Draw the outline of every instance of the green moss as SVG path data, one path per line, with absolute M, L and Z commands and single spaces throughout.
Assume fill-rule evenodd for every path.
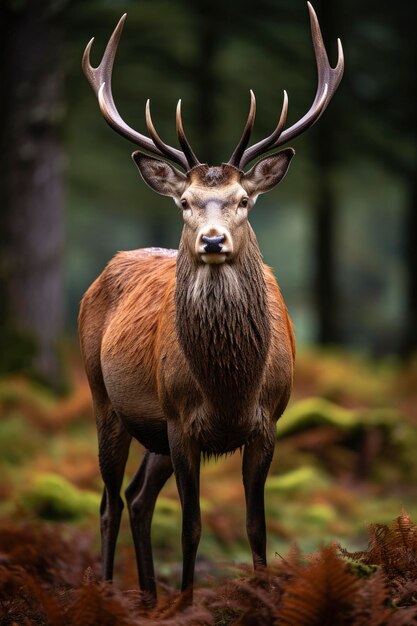
M 24 465 L 28 460 L 32 459 L 38 448 L 40 443 L 39 433 L 35 430 L 28 429 L 26 421 L 20 415 L 10 415 L 6 418 L 0 419 L 0 457 L 3 462 L 10 465 Z
M 322 503 L 320 504 L 316 504 L 306 507 L 303 513 L 303 519 L 307 522 L 316 524 L 321 525 L 326 525 L 334 521 L 337 517 L 335 509 L 329 504 Z
M 97 515 L 99 510 L 100 500 L 100 495 L 94 492 L 85 490 L 80 490 L 60 475 L 52 474 L 43 474 L 36 476 L 30 489 L 22 494 L 21 499 L 23 507 L 43 519 L 62 521 L 78 520 L 89 514 Z
M 159 497 L 156 504 L 152 525 L 152 535 L 156 544 L 165 545 L 173 541 L 178 534 L 181 524 L 181 507 L 179 501 L 163 497 Z
M 325 399 L 316 397 L 312 397 L 298 402 L 289 407 L 282 418 L 278 421 L 277 428 L 277 433 L 280 437 L 291 434 L 310 427 L 322 425 L 329 425 L 348 430 L 356 428 L 360 423 L 360 417 L 357 411 L 349 410 L 341 407 Z
M 348 558 L 346 559 L 349 571 L 356 576 L 360 578 L 368 578 L 374 574 L 379 568 L 377 565 L 368 565 L 360 561 L 356 561 Z
M 348 432 L 373 426 L 379 426 L 392 429 L 403 421 L 403 417 L 399 411 L 387 408 L 360 410 L 347 409 L 321 397 L 312 397 L 300 401 L 289 407 L 282 418 L 277 423 L 277 435 L 281 437 L 317 426 L 331 426 Z
M 53 406 L 54 402 L 54 397 L 48 389 L 32 380 L 24 380 L 5 378 L 0 381 L 0 403 L 6 410 L 10 407 L 21 406 L 23 405 L 29 407 L 33 410 L 38 410 L 42 411 L 47 410 Z
M 181 514 L 181 509 L 179 501 L 164 497 L 160 495 L 156 503 L 155 511 L 155 515 L 163 517 L 170 517 L 168 518 L 176 517 Z
M 304 466 L 279 476 L 272 476 L 267 479 L 266 486 L 266 490 L 283 493 L 295 492 L 303 490 L 314 490 L 320 488 L 326 488 L 329 484 L 329 480 L 324 473 L 316 468 L 308 466 Z

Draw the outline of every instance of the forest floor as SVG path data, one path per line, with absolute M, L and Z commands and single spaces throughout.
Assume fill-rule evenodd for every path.
M 201 480 L 203 532 L 197 564 L 195 605 L 187 608 L 185 599 L 175 591 L 180 581 L 180 509 L 174 481 L 170 480 L 162 492 L 154 515 L 153 538 L 160 602 L 153 610 L 137 590 L 136 569 L 127 516 L 123 517 L 116 557 L 115 584 L 100 584 L 98 512 L 101 488 L 97 462 L 96 437 L 88 387 L 76 356 L 69 359 L 69 395 L 60 398 L 27 377 L 10 377 L 0 381 L 0 512 L 0 626 L 42 626 L 167 624 L 266 625 L 396 625 L 417 623 L 417 530 L 412 521 L 417 521 L 417 361 L 405 366 L 392 359 L 376 362 L 363 357 L 334 352 L 310 352 L 299 355 L 295 389 L 290 405 L 277 426 L 277 448 L 266 489 L 269 569 L 254 575 L 248 565 L 250 561 L 245 529 L 240 453 L 204 464 Z M 134 444 L 128 461 L 127 478 L 132 476 L 140 462 L 141 448 Z

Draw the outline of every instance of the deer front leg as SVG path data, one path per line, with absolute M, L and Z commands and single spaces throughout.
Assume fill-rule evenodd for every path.
M 273 428 L 267 437 L 263 436 L 257 438 L 245 446 L 243 461 L 243 479 L 246 501 L 246 524 L 248 537 L 252 553 L 254 569 L 266 566 L 266 531 L 264 497 L 264 486 L 273 456 L 275 441 L 275 428 Z
M 181 590 L 188 593 L 191 601 L 192 595 L 196 555 L 201 535 L 201 519 L 199 497 L 200 451 L 197 444 L 184 435 L 180 427 L 175 423 L 170 422 L 168 426 L 168 435 L 172 462 L 182 508 L 182 535 L 183 569 Z

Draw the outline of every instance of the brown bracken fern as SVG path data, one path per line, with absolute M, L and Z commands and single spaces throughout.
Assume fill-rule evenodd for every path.
M 323 548 L 320 554 L 311 561 L 308 565 L 295 567 L 293 577 L 284 584 L 282 601 L 278 623 L 287 626 L 321 626 L 328 624 L 347 626 L 351 624 L 352 611 L 359 587 L 359 579 L 350 573 L 346 565 L 337 554 L 335 547 L 329 546 Z
M 254 573 L 244 566 L 237 577 L 225 583 L 196 590 L 194 604 L 187 607 L 184 597 L 165 586 L 157 607 L 151 609 L 139 591 L 121 591 L 115 584 L 98 582 L 99 574 L 95 559 L 89 554 L 86 536 L 65 531 L 69 539 L 62 538 L 62 530 L 28 524 L 17 527 L 0 527 L 0 626 L 152 626 L 158 624 L 166 626 L 411 626 L 417 623 L 417 528 L 406 513 L 402 513 L 390 526 L 376 525 L 370 526 L 368 548 L 362 552 L 350 553 L 337 546 L 324 546 L 319 553 L 306 557 L 293 548 L 285 559 L 278 556 L 270 567 Z
M 417 526 L 413 524 L 409 515 L 404 511 L 395 519 L 390 526 L 378 524 L 374 524 L 369 527 L 369 536 L 367 550 L 351 553 L 341 548 L 341 554 L 366 565 L 376 565 L 380 567 L 384 575 L 392 601 L 398 607 L 416 606 L 417 602 Z

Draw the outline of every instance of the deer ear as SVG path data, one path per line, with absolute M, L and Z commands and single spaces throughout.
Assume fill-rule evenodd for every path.
M 292 158 L 296 152 L 291 148 L 287 148 L 277 153 L 265 158 L 257 163 L 246 173 L 242 176 L 241 183 L 249 195 L 256 195 L 268 192 L 280 182 L 287 172 Z
M 177 199 L 181 197 L 187 185 L 187 177 L 183 173 L 164 161 L 150 157 L 139 151 L 135 151 L 132 155 L 132 157 L 137 166 L 142 177 L 146 184 L 159 194 L 172 197 Z

